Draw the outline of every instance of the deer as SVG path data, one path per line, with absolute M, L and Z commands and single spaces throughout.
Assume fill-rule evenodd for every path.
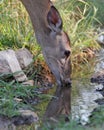
M 47 64 L 48 65 L 56 80 L 57 86 L 56 93 L 55 91 L 55 96 L 59 98 L 52 99 L 46 110 L 45 116 L 48 117 L 52 117 L 52 115 L 59 115 L 63 113 L 66 115 L 69 115 L 71 107 L 70 107 L 71 87 L 71 62 L 70 58 L 71 52 L 71 45 L 70 40 L 67 34 L 63 29 L 63 22 L 60 14 L 50 0 L 19 0 L 22 2 L 26 9 L 30 17 L 34 30 L 37 41 L 40 46 L 41 46 L 43 55 Z M 51 109 L 53 112 L 50 114 Z M 55 106 L 55 110 L 54 108 Z

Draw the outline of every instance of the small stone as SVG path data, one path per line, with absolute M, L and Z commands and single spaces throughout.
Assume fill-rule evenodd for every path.
M 19 125 L 29 125 L 33 123 L 38 122 L 39 119 L 36 113 L 30 110 L 21 110 L 23 109 L 19 110 L 20 115 L 15 117 L 13 117 L 12 121 L 14 125 L 18 126 Z
M 22 84 L 26 86 L 30 85 L 31 86 L 35 85 L 34 84 L 34 80 L 28 80 L 22 83 Z
M 1 116 L 0 117 L 0 130 L 16 130 L 16 128 L 14 124 L 12 124 L 12 123 L 8 118 Z

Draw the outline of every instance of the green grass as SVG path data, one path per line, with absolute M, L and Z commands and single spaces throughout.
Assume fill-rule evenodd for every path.
M 104 26 L 104 14 L 103 16 L 104 12 L 104 7 L 103 9 L 104 5 L 104 1 L 102 0 L 90 0 L 90 4 L 91 3 L 96 7 L 97 11 L 96 17 L 99 24 L 103 26 Z M 85 0 L 88 2 L 89 2 L 89 0 Z M 96 22 L 95 22 L 96 24 L 98 23 Z
M 96 107 L 96 110 L 92 112 L 92 117 L 91 115 L 90 122 L 91 122 L 90 126 L 98 126 L 102 127 L 103 126 L 104 128 L 104 105 L 101 106 L 100 105 L 97 109 Z
M 6 116 L 11 117 L 15 116 L 19 114 L 18 110 L 20 109 L 18 108 L 25 108 L 32 109 L 31 105 L 29 103 L 29 105 L 24 103 L 24 99 L 27 98 L 28 98 L 28 96 L 32 97 L 33 95 L 32 93 L 34 89 L 34 87 L 28 87 L 30 86 L 25 87 L 22 85 L 18 83 L 10 82 L 8 82 L 8 83 L 1 80 L 0 81 L 0 87 L 1 85 L 0 90 L 0 114 Z M 20 102 L 15 100 L 15 98 L 19 98 L 23 100 L 21 101 Z
M 1 0 L 0 3 L 0 50 L 2 50 L 10 48 L 17 49 L 22 47 L 26 47 L 33 51 L 33 48 L 36 48 L 36 52 L 39 49 L 38 44 L 37 46 L 36 41 L 34 37 L 34 32 L 29 18 L 27 13 L 25 9 L 20 2 L 21 1 L 15 0 Z M 34 50 L 35 52 L 35 49 Z

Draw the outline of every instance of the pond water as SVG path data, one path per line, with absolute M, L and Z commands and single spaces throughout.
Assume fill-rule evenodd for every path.
M 98 107 L 98 104 L 94 101 L 97 99 L 103 98 L 102 97 L 102 95 L 97 91 L 96 90 L 96 89 L 104 87 L 102 85 L 94 84 L 93 85 L 90 81 L 91 76 L 95 73 L 100 71 L 104 69 L 104 60 L 103 53 L 104 55 L 104 50 L 101 50 L 100 52 L 96 54 L 96 59 L 95 59 L 88 65 L 89 66 L 85 65 L 84 70 L 77 72 L 77 76 L 75 77 L 78 77 L 74 80 L 73 78 L 72 96 L 72 117 L 76 119 L 77 121 L 78 119 L 80 123 L 84 125 L 89 121 L 88 117 L 92 114 L 91 113 L 94 109 L 94 108 Z
M 87 81 L 82 82 L 84 81 L 73 81 L 72 99 L 72 117 L 77 120 L 79 120 L 80 123 L 84 125 L 89 122 L 88 118 L 91 114 L 91 113 L 94 109 L 94 108 L 98 107 L 98 104 L 96 103 L 95 102 L 96 99 L 102 98 L 102 95 L 98 92 L 96 91 L 96 87 L 86 80 Z

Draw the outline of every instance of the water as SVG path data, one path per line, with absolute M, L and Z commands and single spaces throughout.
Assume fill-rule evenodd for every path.
M 89 67 L 84 67 L 85 72 L 81 71 L 76 73 L 78 73 L 77 75 L 79 78 L 82 73 L 84 73 L 82 74 L 86 73 L 87 70 L 88 74 L 86 77 L 86 74 L 80 78 L 75 80 L 73 80 L 72 95 L 72 117 L 77 120 L 79 120 L 80 123 L 84 125 L 89 122 L 89 115 L 90 117 L 92 110 L 93 112 L 94 108 L 97 108 L 98 106 L 98 104 L 94 101 L 97 99 L 103 98 L 102 97 L 102 95 L 98 92 L 96 90 L 97 88 L 101 88 L 104 86 L 96 84 L 92 84 L 90 81 L 91 75 L 94 75 L 92 74 L 100 71 L 104 69 L 104 57 L 103 59 L 104 50 L 102 50 L 98 53 L 97 54 L 97 58 L 93 62 L 89 64 Z
M 89 82 L 87 80 L 85 84 L 85 80 L 84 83 L 80 81 L 73 81 L 72 99 L 72 116 L 75 120 L 79 120 L 79 122 L 83 125 L 84 125 L 89 122 L 89 117 L 91 114 L 91 113 L 94 109 L 94 108 L 98 107 L 98 104 L 96 103 L 95 102 L 96 99 L 102 98 L 102 96 L 99 92 L 95 91 L 96 89 L 95 90 L 95 85 L 93 85 Z M 77 91 L 75 95 L 73 91 Z

